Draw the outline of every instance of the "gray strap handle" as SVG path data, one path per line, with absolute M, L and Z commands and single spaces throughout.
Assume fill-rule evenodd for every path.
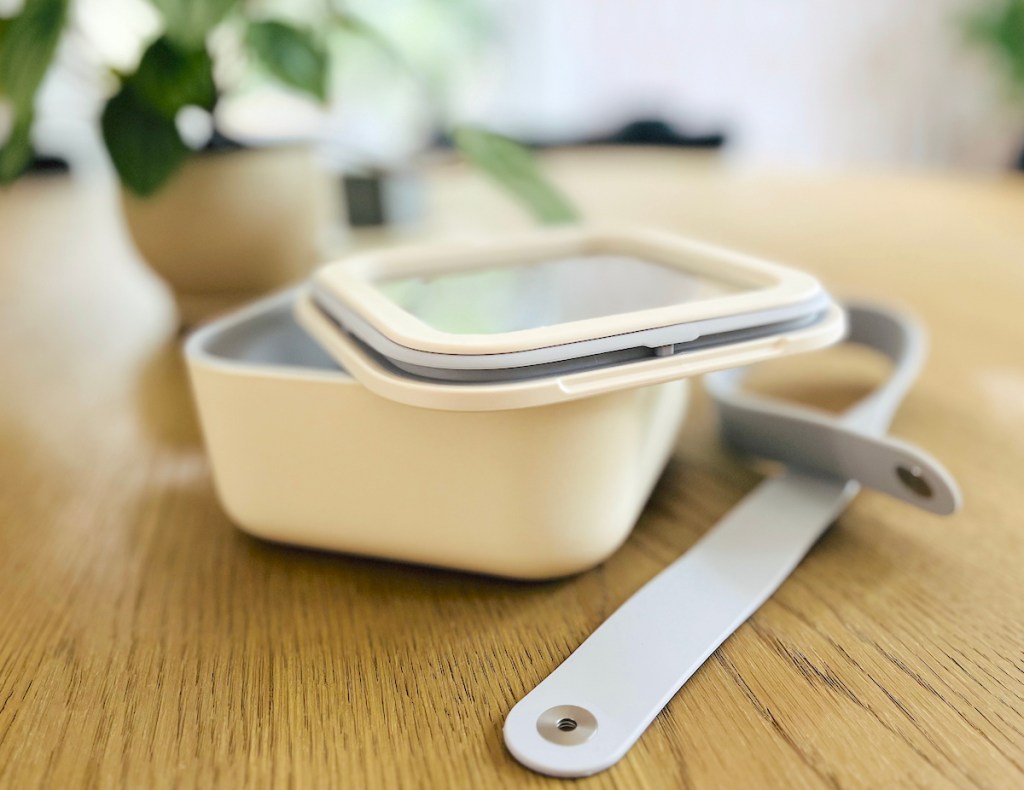
M 839 417 L 745 392 L 738 389 L 746 370 L 731 370 L 706 376 L 705 385 L 718 404 L 723 438 L 736 449 L 757 456 L 781 461 L 791 468 L 856 482 L 938 514 L 950 514 L 959 507 L 960 495 L 953 477 L 941 464 L 925 452 L 902 441 L 884 436 L 890 421 L 922 365 L 926 351 L 925 335 L 916 322 L 902 314 L 862 304 L 848 305 L 849 342 L 862 344 L 886 354 L 893 362 L 892 374 L 884 384 Z
M 737 389 L 743 373 L 719 373 L 705 379 L 722 410 L 723 429 L 736 445 L 764 456 L 785 460 L 791 467 L 781 476 L 763 481 L 688 551 L 626 601 L 583 644 L 511 710 L 504 725 L 505 742 L 513 757 L 533 770 L 560 778 L 586 776 L 608 768 L 624 756 L 667 702 L 713 652 L 778 588 L 824 531 L 856 495 L 860 481 L 936 512 L 949 512 L 959 504 L 959 493 L 950 475 L 926 453 L 883 436 L 886 428 L 925 357 L 923 334 L 915 323 L 896 313 L 861 305 L 850 308 L 851 340 L 878 349 L 893 359 L 894 369 L 888 382 L 838 418 L 743 393 Z

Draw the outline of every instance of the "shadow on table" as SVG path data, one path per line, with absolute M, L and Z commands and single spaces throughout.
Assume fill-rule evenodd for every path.
M 135 393 L 135 401 L 141 424 L 148 435 L 158 443 L 172 447 L 194 447 L 201 444 L 202 439 L 192 395 L 182 348 L 179 340 L 169 339 L 154 349 L 141 368 Z

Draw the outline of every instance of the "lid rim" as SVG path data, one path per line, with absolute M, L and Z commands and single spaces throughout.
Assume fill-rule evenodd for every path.
M 360 254 L 320 268 L 311 279 L 318 298 L 328 297 L 394 345 L 430 354 L 490 355 L 532 351 L 546 348 L 796 305 L 821 297 L 824 292 L 817 280 L 809 274 L 717 246 L 659 231 L 642 229 L 610 230 L 580 227 L 508 237 L 505 241 L 440 243 Z M 753 290 L 667 306 L 516 331 L 484 335 L 454 334 L 437 330 L 401 308 L 372 285 L 372 281 L 402 272 L 470 269 L 492 264 L 495 256 L 503 258 L 595 254 L 599 252 L 634 255 L 663 265 L 763 285 Z
M 680 380 L 726 368 L 742 366 L 780 356 L 824 347 L 840 340 L 846 330 L 845 313 L 833 302 L 821 320 L 807 327 L 751 340 L 664 357 L 658 357 L 566 374 L 513 380 L 509 382 L 467 383 L 423 379 L 387 369 L 320 311 L 307 291 L 298 295 L 295 304 L 295 315 L 298 322 L 346 371 L 376 395 L 410 406 L 450 411 L 498 411 L 548 405 Z
M 550 345 L 510 352 L 463 354 L 428 351 L 399 344 L 377 331 L 374 326 L 327 294 L 311 289 L 310 296 L 314 304 L 338 325 L 390 361 L 441 370 L 504 370 L 572 360 L 610 352 L 645 347 L 651 349 L 671 345 L 687 344 L 703 337 L 809 318 L 821 313 L 832 303 L 828 294 L 821 289 L 813 298 L 792 305 L 751 313 L 677 324 L 563 344 Z

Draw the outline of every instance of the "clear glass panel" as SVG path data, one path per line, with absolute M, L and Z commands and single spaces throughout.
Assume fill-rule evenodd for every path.
M 463 270 L 379 281 L 375 286 L 393 302 L 434 329 L 455 334 L 494 334 L 549 326 L 693 302 L 749 290 L 749 286 L 690 273 L 685 270 L 628 256 L 607 255 L 576 257 L 496 267 Z

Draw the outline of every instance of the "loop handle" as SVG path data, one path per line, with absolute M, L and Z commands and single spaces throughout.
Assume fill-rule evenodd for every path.
M 915 377 L 924 358 L 924 337 L 919 327 L 904 315 L 858 304 L 850 309 L 850 339 L 889 354 L 895 365 L 888 381 L 841 416 L 831 416 L 738 391 L 742 372 L 717 373 L 705 379 L 721 410 L 723 431 L 735 445 L 759 455 L 784 460 L 790 467 L 783 476 L 760 483 L 690 550 L 635 593 L 570 656 L 511 710 L 504 725 L 505 744 L 516 759 L 536 772 L 563 777 L 587 776 L 609 767 L 623 757 L 665 705 L 706 659 L 775 591 L 859 490 L 859 482 L 939 513 L 952 512 L 959 504 L 959 493 L 952 478 L 933 458 L 908 444 L 883 436 L 894 412 Z

